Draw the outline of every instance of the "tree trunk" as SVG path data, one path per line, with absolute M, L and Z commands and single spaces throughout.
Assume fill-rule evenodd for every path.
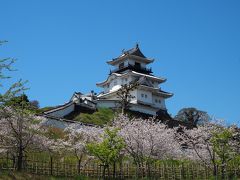
M 216 178 L 217 174 L 217 166 L 218 165 L 214 164 L 213 172 L 213 176 L 215 176 Z
M 13 162 L 12 165 L 12 167 L 15 171 L 16 165 L 16 158 L 13 154 L 12 158 Z
M 215 152 L 213 150 L 213 160 L 212 158 L 213 166 L 213 176 L 215 176 L 216 178 L 217 174 L 217 166 L 215 160 Z
M 123 171 L 123 167 L 122 158 L 119 163 L 120 169 L 120 179 L 122 179 Z
M 121 113 L 124 114 L 125 113 L 125 109 L 124 104 L 121 109 Z
M 110 174 L 109 165 L 107 166 L 108 174 L 108 179 L 110 179 Z
M 23 160 L 23 149 L 20 145 L 17 159 L 17 170 L 20 171 L 22 170 Z
M 225 178 L 225 169 L 226 167 L 225 162 L 223 162 L 221 168 L 221 178 L 224 180 Z
M 143 178 L 144 174 L 144 170 L 143 165 L 140 161 L 140 163 L 138 163 L 137 173 L 137 177 L 141 177 L 142 176 Z
M 116 162 L 114 162 L 113 165 L 113 176 L 115 179 L 116 175 Z
M 149 162 L 147 162 L 147 174 L 150 179 L 151 175 L 151 167 L 149 166 L 151 166 Z
M 108 166 L 104 165 L 103 166 L 103 171 L 102 175 L 103 179 L 105 179 L 106 167 Z

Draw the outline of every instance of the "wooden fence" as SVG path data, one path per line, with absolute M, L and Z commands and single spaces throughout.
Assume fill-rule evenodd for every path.
M 154 179 L 172 179 L 176 180 L 187 179 L 200 179 L 200 180 L 213 178 L 213 174 L 211 169 L 206 167 L 199 164 L 191 163 L 153 163 L 149 169 L 146 164 L 140 169 L 140 173 L 134 164 L 128 163 L 123 163 L 122 166 L 116 165 L 115 175 L 112 166 L 106 172 L 107 177 L 122 179 L 131 179 L 136 177 L 141 178 L 146 177 L 150 177 Z M 37 160 L 28 159 L 24 161 L 23 167 L 25 171 L 35 174 L 60 176 L 71 177 L 80 175 L 88 177 L 98 178 L 102 176 L 103 169 L 102 165 L 95 162 L 90 162 L 84 166 L 79 167 L 79 163 L 70 163 L 55 161 L 54 158 L 50 158 L 48 161 L 44 160 L 41 161 Z M 0 168 L 4 170 L 15 170 L 16 166 L 16 160 L 9 158 L 3 157 L 5 158 L 0 158 Z M 225 179 L 240 179 L 240 166 L 232 166 L 227 168 L 226 177 Z M 219 168 L 218 172 L 218 176 L 221 177 L 221 173 Z

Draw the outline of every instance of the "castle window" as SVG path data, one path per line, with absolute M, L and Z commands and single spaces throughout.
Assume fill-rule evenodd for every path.
M 141 68 L 141 64 L 137 62 L 135 62 L 135 67 L 137 68 Z
M 145 98 L 147 98 L 147 95 L 145 93 Z
M 124 67 L 124 63 L 120 63 L 119 65 L 119 69 L 125 68 Z
M 144 96 L 144 94 L 141 94 L 142 99 Z
M 160 103 L 161 103 L 161 100 L 157 101 Z
M 158 103 L 158 101 L 159 100 L 155 99 L 155 103 Z

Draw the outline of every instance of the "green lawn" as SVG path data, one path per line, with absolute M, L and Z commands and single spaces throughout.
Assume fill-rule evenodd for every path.
M 38 175 L 28 173 L 24 172 L 19 172 L 5 171 L 1 171 L 0 174 L 0 179 L 3 180 L 96 180 L 94 179 L 82 176 L 70 177 L 58 177 L 54 176 Z

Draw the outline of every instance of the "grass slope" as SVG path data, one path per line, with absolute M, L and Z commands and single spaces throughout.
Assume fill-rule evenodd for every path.
M 101 126 L 106 124 L 112 121 L 114 117 L 114 113 L 112 109 L 108 108 L 99 108 L 98 111 L 97 111 L 92 114 L 82 113 L 75 117 L 74 120 L 85 123 L 93 124 Z

